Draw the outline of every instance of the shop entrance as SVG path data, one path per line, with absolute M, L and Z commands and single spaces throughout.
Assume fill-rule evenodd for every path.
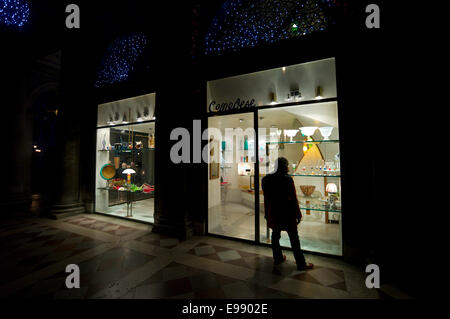
M 208 179 L 208 233 L 213 234 L 255 241 L 255 176 L 256 176 L 254 159 L 255 153 L 255 137 L 250 133 L 254 128 L 254 112 L 229 115 L 209 117 L 208 124 L 209 128 L 217 129 L 221 136 L 215 136 L 211 142 L 210 152 L 212 163 L 209 164 Z

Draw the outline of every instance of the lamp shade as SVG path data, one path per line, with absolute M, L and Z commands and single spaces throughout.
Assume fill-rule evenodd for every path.
M 124 174 L 135 174 L 136 172 L 135 170 L 131 169 L 126 169 L 121 173 Z
M 337 185 L 333 183 L 328 183 L 326 186 L 326 192 L 331 193 L 337 193 L 338 189 L 337 191 Z

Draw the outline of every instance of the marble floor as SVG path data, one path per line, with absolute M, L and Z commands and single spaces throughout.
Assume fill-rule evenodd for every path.
M 106 210 L 99 213 L 101 213 L 116 216 L 127 218 L 127 219 L 141 221 L 149 223 L 154 223 L 154 197 L 149 199 L 140 200 L 132 203 L 132 217 L 127 217 L 127 207 L 126 203 L 117 205 L 111 206 Z
M 306 254 L 307 260 L 315 264 L 315 269 L 304 272 L 297 271 L 291 251 L 286 251 L 287 261 L 274 269 L 270 248 L 229 240 L 205 236 L 197 236 L 185 241 L 153 233 L 150 225 L 97 214 L 81 214 L 58 220 L 33 218 L 9 219 L 0 226 L 0 298 L 41 298 L 48 299 L 87 298 L 128 299 L 165 298 L 198 298 L 252 298 L 301 298 L 379 298 L 378 291 L 365 288 L 365 275 L 363 271 L 338 259 Z M 65 267 L 69 264 L 76 264 L 80 267 L 81 288 L 68 290 L 65 285 Z
M 237 203 L 228 203 L 210 208 L 208 214 L 208 229 L 209 233 L 243 239 L 254 240 L 255 228 L 255 222 L 254 209 L 250 207 Z M 298 227 L 302 249 L 307 251 L 324 253 L 338 256 L 342 255 L 340 235 L 340 224 L 327 224 L 315 221 L 302 221 Z M 267 226 L 264 218 L 264 214 L 260 213 L 260 241 L 270 243 L 271 234 Z M 290 247 L 290 242 L 286 232 L 282 232 L 280 243 L 283 247 Z

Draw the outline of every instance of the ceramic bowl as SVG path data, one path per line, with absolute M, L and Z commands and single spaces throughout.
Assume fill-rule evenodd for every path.
M 300 185 L 300 189 L 302 193 L 306 196 L 311 196 L 314 192 L 316 187 L 312 185 Z

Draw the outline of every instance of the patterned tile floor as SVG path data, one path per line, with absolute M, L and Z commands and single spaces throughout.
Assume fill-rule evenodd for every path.
M 270 248 L 251 245 L 245 243 L 205 236 L 197 236 L 185 241 L 152 233 L 151 226 L 101 215 L 83 214 L 60 220 L 52 220 L 33 218 L 5 223 L 0 228 L 0 298 L 42 298 L 47 299 L 88 298 L 139 299 L 156 298 L 213 299 L 231 298 L 269 299 L 280 298 L 380 298 L 376 291 L 367 289 L 364 284 L 365 273 L 337 259 L 306 255 L 307 260 L 315 263 L 315 269 L 304 272 L 296 271 L 295 263 L 291 252 L 286 251 L 287 261 L 274 269 Z M 68 274 L 64 271 L 68 264 L 77 264 L 80 269 L 80 289 L 69 289 L 64 285 Z

